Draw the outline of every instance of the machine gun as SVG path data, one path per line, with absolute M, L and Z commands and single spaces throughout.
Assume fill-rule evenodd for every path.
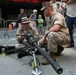
M 49 62 L 55 71 L 59 74 L 61 74 L 63 71 L 63 69 L 54 61 L 50 58 L 46 51 L 45 51 L 41 48 L 39 47 L 34 37 L 33 38 L 33 34 L 32 36 L 28 31 L 26 34 L 26 39 L 28 43 L 36 48 L 37 48 L 37 49 Z
M 32 68 L 34 64 L 34 68 L 32 72 L 33 75 L 40 75 L 41 74 L 41 70 L 40 72 L 39 68 L 37 64 L 37 60 L 35 55 L 36 49 L 40 52 L 40 54 L 44 56 L 49 62 L 55 71 L 59 74 L 61 74 L 63 71 L 63 69 L 54 61 L 50 58 L 46 51 L 45 51 L 40 47 L 38 45 L 34 37 L 33 38 L 33 34 L 32 36 L 28 31 L 26 34 L 27 35 L 21 35 L 23 36 L 27 36 L 24 38 L 28 41 L 26 42 L 29 43 L 30 47 L 28 48 L 25 47 L 20 49 L 21 51 L 23 49 L 28 50 L 29 53 L 30 51 L 33 58 L 32 66 Z M 10 51 L 7 50 L 8 53 L 14 51 L 16 51 L 16 48 L 15 50 L 13 46 L 13 50 L 8 50 Z M 5 47 L 7 48 L 10 48 L 11 49 L 10 45 L 9 47 Z M 2 49 L 2 46 L 1 47 Z M 19 50 L 18 49 L 18 51 L 19 51 Z

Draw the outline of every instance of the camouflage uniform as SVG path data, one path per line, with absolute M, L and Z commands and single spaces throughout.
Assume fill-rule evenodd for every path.
M 39 35 L 37 31 L 34 27 L 31 27 L 27 30 L 29 31 L 26 31 L 22 26 L 18 28 L 16 34 L 16 38 L 18 42 L 18 45 L 17 43 L 16 48 L 25 47 L 26 42 L 26 38 L 25 40 L 23 36 L 20 35 L 26 35 L 27 32 L 29 32 L 33 35 L 34 35 L 34 36 L 37 42 L 39 39 Z
M 46 37 L 47 41 L 45 44 L 42 40 L 42 38 L 39 42 L 39 45 L 42 45 L 47 44 L 47 49 L 54 53 L 58 52 L 57 51 L 57 45 L 64 45 L 68 43 L 69 43 L 70 39 L 69 37 L 69 33 L 67 27 L 66 28 L 65 18 L 59 13 L 56 13 L 50 18 L 49 19 L 47 27 L 48 31 L 52 26 L 57 24 L 60 25 L 60 30 L 56 32 L 50 32 L 47 37 L 47 39 Z

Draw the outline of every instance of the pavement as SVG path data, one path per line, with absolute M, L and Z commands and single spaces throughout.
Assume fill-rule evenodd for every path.
M 0 75 L 32 75 L 32 69 L 28 63 L 31 59 L 31 57 L 30 56 L 26 56 L 22 58 L 19 59 L 17 56 L 19 54 L 15 53 L 14 54 L 10 54 L 5 57 L 2 57 L 1 53 L 0 56 Z M 61 66 L 63 69 L 63 73 L 61 75 L 76 75 L 76 44 L 75 42 L 75 47 L 71 48 L 65 48 L 61 55 L 62 56 L 56 57 L 57 59 L 57 64 Z M 8 35 L 7 33 L 4 39 L 4 34 L 5 32 L 4 31 L 0 31 L 0 45 L 16 45 L 17 43 L 15 36 L 15 34 L 16 30 L 12 30 L 8 31 Z M 39 68 L 41 71 L 42 72 L 41 75 L 60 75 L 58 74 L 56 73 L 54 69 L 53 69 L 51 65 L 40 65 Z M 43 58 L 43 56 L 41 55 L 35 55 L 39 58 L 40 62 L 41 62 Z M 74 33 L 74 40 L 76 43 L 76 33 Z M 9 39 L 8 37 L 9 34 Z

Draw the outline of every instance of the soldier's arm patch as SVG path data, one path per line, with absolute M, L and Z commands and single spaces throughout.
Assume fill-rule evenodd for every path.
M 56 17 L 55 22 L 54 20 L 54 25 L 61 25 L 62 27 L 63 20 L 62 22 L 62 17 L 61 19 Z

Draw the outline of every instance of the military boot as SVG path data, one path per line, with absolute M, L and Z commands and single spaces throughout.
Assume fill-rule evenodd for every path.
M 64 47 L 63 47 L 59 45 L 58 44 L 57 51 L 55 54 L 55 56 L 60 56 L 61 53 L 64 49 Z
M 50 56 L 53 61 L 56 61 L 56 57 L 55 57 L 54 53 L 50 52 L 49 56 Z M 50 64 L 48 60 L 47 59 L 43 59 L 42 64 L 42 65 L 46 65 Z

